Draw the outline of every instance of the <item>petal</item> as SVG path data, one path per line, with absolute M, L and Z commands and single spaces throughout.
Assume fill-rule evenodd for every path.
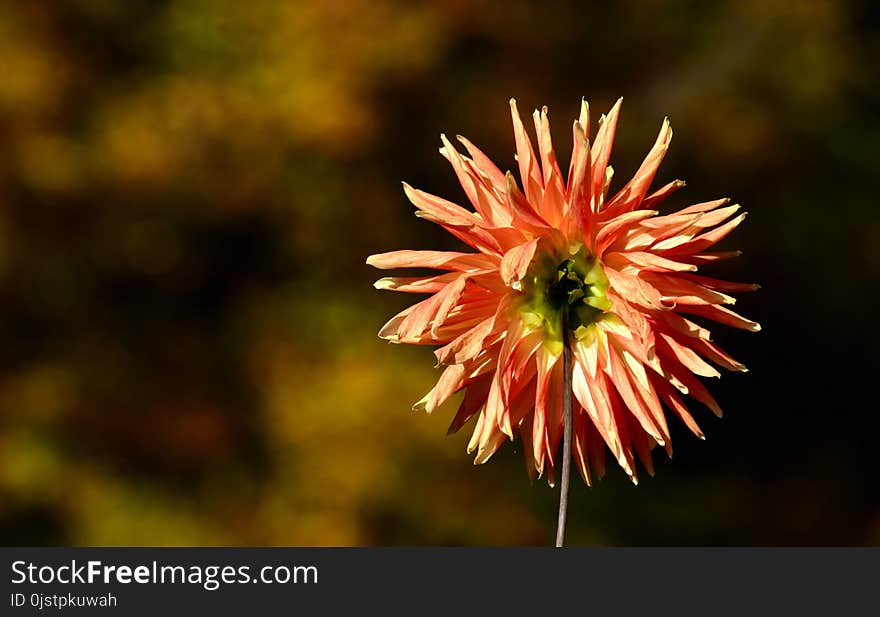
M 608 209 L 622 212 L 634 210 L 639 207 L 647 192 L 668 149 L 673 133 L 667 117 L 663 122 L 658 136 L 653 147 L 633 177 L 607 204 Z
M 564 214 L 569 222 L 569 236 L 583 237 L 588 248 L 592 248 L 592 231 L 593 219 L 591 207 L 592 196 L 590 146 L 586 136 L 586 130 L 577 120 L 573 126 L 574 144 L 571 164 L 568 179 L 568 211 Z
M 607 115 L 600 118 L 600 126 L 591 150 L 592 170 L 592 183 L 593 207 L 594 211 L 598 209 L 598 203 L 605 187 L 606 173 L 614 139 L 622 98 L 619 98 Z
M 513 176 L 509 171 L 506 175 L 507 192 L 506 193 L 506 203 L 513 217 L 513 222 L 516 226 L 529 231 L 538 235 L 544 235 L 552 229 L 550 225 L 534 207 L 529 202 L 519 189 Z
M 506 302 L 498 305 L 497 310 L 488 317 L 484 319 L 434 352 L 439 364 L 457 364 L 470 360 L 483 350 L 487 339 L 500 334 L 507 325 L 499 317 L 506 308 Z
M 722 411 L 719 405 L 701 382 L 683 365 L 676 360 L 666 356 L 662 358 L 664 369 L 679 382 L 683 385 L 689 396 L 702 403 L 708 407 L 717 417 L 722 417 Z
M 664 355 L 671 355 L 689 370 L 698 375 L 706 377 L 720 377 L 720 373 L 710 365 L 704 361 L 690 348 L 680 343 L 668 334 L 660 333 L 658 337 L 658 352 Z
M 664 380 L 659 378 L 654 380 L 655 387 L 659 395 L 663 401 L 682 421 L 695 435 L 701 439 L 705 439 L 705 436 L 681 399 L 671 386 Z
M 539 242 L 539 237 L 513 248 L 506 253 L 501 261 L 500 272 L 503 281 L 508 286 L 519 281 L 524 277 L 533 258 Z
M 552 353 L 546 345 L 542 345 L 535 355 L 536 359 L 537 375 L 534 419 L 533 428 L 533 437 L 536 453 L 536 466 L 539 472 L 543 474 L 545 461 L 548 454 L 546 450 L 546 433 L 550 415 L 556 411 L 551 408 L 551 382 L 554 368 L 561 355 Z
M 589 130 L 590 126 L 589 111 L 589 105 L 587 101 L 582 98 L 579 117 L 573 124 L 573 136 L 572 155 L 569 166 L 567 191 L 572 194 L 573 178 L 576 174 L 576 170 L 582 162 L 589 159 Z M 585 166 L 589 171 L 589 163 Z
M 558 229 L 562 228 L 563 217 L 565 205 L 565 200 L 564 189 L 561 178 L 556 168 L 554 168 L 546 185 L 544 190 L 540 208 L 541 216 L 550 223 L 552 227 Z
M 743 364 L 737 361 L 712 342 L 701 339 L 693 341 L 691 344 L 700 354 L 724 368 L 731 371 L 746 372 L 748 371 L 747 367 Z
M 541 202 L 543 191 L 543 178 L 529 138 L 526 132 L 517 108 L 515 99 L 510 99 L 510 103 L 517 153 L 517 159 L 520 171 L 520 175 L 525 194 L 529 202 L 536 204 Z
M 447 435 L 455 433 L 475 414 L 484 406 L 493 377 L 492 373 L 481 375 L 473 380 L 468 384 L 466 392 L 457 412 L 448 429 Z
M 644 271 L 653 272 L 692 272 L 698 269 L 692 264 L 684 263 L 675 261 L 650 252 L 630 251 L 632 252 L 607 252 L 604 257 L 605 263 L 618 271 L 630 273 L 639 273 Z
M 548 109 L 545 105 L 541 111 L 535 110 L 533 116 L 537 138 L 538 149 L 540 154 L 543 179 L 545 187 L 550 183 L 555 171 L 556 181 L 561 181 L 561 171 L 553 148 L 548 115 Z
M 531 481 L 534 480 L 538 474 L 536 466 L 537 453 L 533 439 L 533 428 L 534 414 L 527 414 L 522 421 L 519 428 L 519 432 L 524 456 L 527 473 Z
M 606 267 L 605 272 L 611 287 L 618 296 L 631 303 L 655 310 L 664 310 L 668 308 L 663 304 L 661 294 L 651 285 L 647 282 L 634 275 L 617 271 L 610 267 Z
M 575 397 L 587 413 L 615 458 L 624 469 L 631 473 L 631 468 L 624 444 L 620 437 L 609 399 L 608 385 L 604 373 L 588 366 L 588 361 L 584 352 L 586 348 L 581 346 L 575 346 L 573 350 L 575 360 L 572 385 Z
M 697 236 L 688 242 L 674 249 L 674 253 L 696 253 L 701 252 L 720 241 L 735 229 L 745 218 L 748 214 L 744 212 L 723 225 Z
M 445 274 L 432 276 L 420 277 L 384 277 L 378 280 L 374 283 L 374 287 L 379 290 L 388 290 L 409 293 L 435 293 L 441 290 L 448 284 L 460 276 L 460 274 L 455 272 L 451 272 Z
M 438 330 L 444 324 L 452 309 L 460 300 L 464 291 L 467 281 L 467 275 L 462 275 L 443 290 L 436 295 L 442 296 L 442 300 L 439 305 L 431 324 L 431 335 L 438 338 Z
M 446 368 L 435 386 L 419 401 L 413 405 L 413 411 L 423 411 L 428 414 L 430 414 L 464 386 L 466 379 L 466 368 L 462 365 L 453 365 Z
M 475 166 L 487 177 L 488 177 L 499 192 L 505 191 L 505 183 L 504 174 L 489 157 L 467 139 L 462 136 L 458 135 L 457 140 L 462 143 L 472 159 Z
M 678 308 L 682 312 L 701 316 L 729 326 L 754 332 L 760 331 L 762 327 L 758 323 L 743 317 L 725 307 L 716 305 L 682 305 Z
M 715 304 L 735 304 L 735 298 L 719 292 L 708 289 L 697 283 L 681 278 L 682 273 L 669 274 L 663 273 L 645 272 L 640 275 L 652 284 L 663 296 L 664 300 L 672 306 L 676 306 L 680 304 L 698 304 L 702 305 Z
M 589 464 L 589 448 L 586 430 L 586 426 L 589 421 L 587 413 L 577 404 L 577 408 L 573 414 L 573 446 L 572 450 L 575 463 L 579 470 L 584 481 L 588 486 L 592 486 L 592 483 Z
M 646 196 L 642 202 L 640 208 L 645 209 L 654 209 L 670 195 L 679 189 L 687 185 L 683 180 L 674 180 Z
M 645 431 L 655 439 L 658 443 L 665 444 L 666 440 L 656 419 L 637 393 L 630 374 L 619 353 L 612 345 L 609 356 L 609 364 L 606 368 L 606 372 L 629 412 L 633 414 Z
M 678 256 L 679 259 L 698 265 L 715 263 L 740 256 L 743 252 L 736 250 L 732 251 L 722 251 L 706 252 L 684 256 Z
M 502 208 L 496 197 L 487 188 L 472 170 L 468 163 L 443 134 L 441 134 L 442 147 L 440 152 L 451 164 L 468 198 L 481 217 L 491 225 L 496 225 L 496 209 L 500 217 L 504 215 Z
M 602 256 L 607 248 L 613 244 L 618 238 L 631 229 L 640 222 L 657 214 L 656 210 L 636 210 L 636 211 L 624 213 L 615 217 L 600 225 L 600 228 L 596 237 L 596 254 Z
M 368 256 L 366 263 L 374 267 L 381 269 L 406 268 L 411 267 L 458 271 L 467 271 L 490 270 L 498 267 L 498 261 L 480 253 L 470 253 L 422 250 L 399 250 Z
M 443 221 L 460 224 L 474 224 L 480 221 L 473 213 L 458 205 L 437 196 L 415 189 L 407 183 L 402 182 L 405 194 L 412 204 L 421 211 L 434 215 L 438 221 Z
M 676 214 L 682 215 L 687 214 L 704 213 L 729 203 L 730 199 L 728 198 L 720 198 L 720 199 L 694 204 L 678 211 Z
M 760 285 L 756 284 L 726 281 L 722 280 L 693 274 L 680 274 L 679 277 L 699 284 L 709 289 L 724 292 L 734 293 L 755 291 L 760 289 Z
M 500 252 L 500 246 L 494 236 L 485 227 L 486 223 L 474 214 L 457 205 L 430 194 L 414 189 L 404 182 L 404 191 L 408 198 L 418 209 L 417 216 L 440 225 L 449 232 L 469 245 L 484 252 L 496 253 Z

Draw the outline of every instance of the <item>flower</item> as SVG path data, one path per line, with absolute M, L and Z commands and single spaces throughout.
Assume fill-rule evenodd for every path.
M 687 394 L 721 416 L 719 406 L 698 378 L 721 376 L 707 360 L 730 371 L 748 370 L 714 343 L 708 330 L 691 319 L 696 317 L 755 332 L 760 326 L 725 307 L 736 302 L 728 293 L 755 290 L 757 285 L 722 281 L 697 274 L 698 267 L 736 256 L 739 252 L 709 250 L 740 224 L 746 215 L 724 198 L 693 205 L 663 216 L 655 208 L 685 183 L 677 180 L 648 192 L 673 135 L 668 120 L 635 175 L 613 196 L 609 191 L 613 170 L 608 164 L 622 100 L 618 100 L 606 117 L 602 115 L 592 147 L 589 140 L 589 107 L 585 101 L 573 126 L 573 148 L 567 176 L 563 176 L 551 142 L 547 109 L 534 112 L 537 153 L 524 128 L 514 100 L 510 101 L 521 186 L 464 137 L 458 138 L 469 156 L 462 154 L 441 134 L 441 153 L 451 164 L 475 211 L 405 185 L 404 190 L 420 217 L 435 222 L 477 252 L 399 250 L 370 256 L 366 262 L 378 268 L 428 268 L 442 273 L 425 276 L 381 278 L 376 288 L 431 295 L 394 316 L 381 330 L 380 337 L 395 343 L 441 345 L 434 353 L 443 371 L 436 385 L 413 407 L 430 413 L 460 390 L 466 391 L 448 431 L 454 432 L 477 415 L 467 452 L 476 452 L 475 463 L 485 463 L 506 439 L 521 439 L 530 476 L 545 474 L 553 485 L 558 448 L 563 431 L 564 345 L 572 352 L 573 456 L 586 484 L 605 473 L 605 446 L 635 484 L 637 480 L 635 456 L 652 476 L 651 451 L 656 444 L 673 453 L 664 406 L 700 438 L 705 438 L 681 398 Z

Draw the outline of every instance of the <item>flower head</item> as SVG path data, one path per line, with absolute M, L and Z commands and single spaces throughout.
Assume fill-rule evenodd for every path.
M 563 434 L 564 344 L 572 349 L 574 459 L 586 483 L 604 474 L 605 446 L 635 483 L 635 457 L 652 474 L 651 450 L 657 444 L 672 452 L 664 406 L 700 437 L 704 437 L 681 398 L 688 394 L 720 416 L 722 410 L 697 377 L 721 376 L 711 363 L 736 372 L 747 369 L 712 342 L 709 331 L 691 319 L 697 317 L 756 332 L 760 326 L 725 307 L 735 302 L 729 293 L 757 289 L 756 285 L 726 282 L 696 274 L 699 266 L 734 257 L 738 252 L 710 250 L 746 217 L 727 198 L 701 203 L 661 216 L 655 208 L 685 183 L 677 180 L 648 192 L 673 135 L 665 119 L 656 142 L 633 177 L 616 193 L 609 192 L 613 171 L 608 164 L 621 103 L 620 99 L 600 122 L 591 146 L 588 105 L 584 101 L 573 127 L 574 140 L 569 170 L 564 176 L 552 147 L 547 110 L 533 112 L 538 150 L 533 149 L 514 102 L 510 100 L 520 184 L 465 138 L 459 137 L 467 157 L 442 136 L 441 154 L 450 162 L 475 211 L 403 184 L 405 192 L 417 209 L 417 216 L 436 223 L 476 250 L 472 252 L 402 250 L 370 256 L 366 262 L 381 269 L 417 267 L 441 271 L 431 276 L 381 278 L 376 288 L 430 295 L 388 321 L 379 336 L 395 343 L 440 345 L 434 354 L 444 369 L 436 385 L 414 406 L 429 413 L 462 389 L 465 393 L 449 429 L 452 433 L 477 416 L 468 452 L 476 452 L 476 463 L 485 462 L 506 439 L 521 439 L 530 476 L 545 474 L 553 484 L 559 442 Z

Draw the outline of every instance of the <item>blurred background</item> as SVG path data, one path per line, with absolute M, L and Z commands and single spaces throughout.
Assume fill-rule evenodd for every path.
M 561 160 L 567 161 L 572 123 L 583 95 L 597 115 L 625 96 L 614 157 L 618 188 L 637 167 L 667 114 L 677 133 L 657 182 L 686 178 L 688 187 L 668 200 L 667 209 L 730 194 L 751 216 L 725 246 L 744 249 L 743 257 L 713 271 L 720 276 L 762 283 L 762 291 L 742 297 L 738 307 L 765 327 L 759 335 L 717 328 L 717 339 L 752 370 L 710 384 L 727 415 L 721 421 L 694 402 L 694 411 L 709 439 L 701 443 L 676 423 L 673 461 L 657 454 L 658 476 L 633 487 L 616 467 L 595 488 L 573 484 L 569 539 L 574 544 L 633 545 L 880 544 L 877 375 L 880 232 L 877 198 L 880 132 L 880 20 L 868 1 L 684 1 L 520 3 L 454 0 L 426 3 L 383 0 L 216 1 L 3 0 L 0 17 L 0 544 L 223 545 L 550 544 L 558 495 L 543 482 L 529 483 L 518 444 L 508 444 L 488 464 L 475 468 L 465 450 L 469 431 L 446 438 L 452 402 L 428 418 L 409 410 L 437 378 L 430 349 L 388 345 L 375 337 L 380 325 L 414 298 L 375 291 L 370 284 L 383 274 L 364 265 L 367 254 L 400 248 L 456 249 L 455 241 L 413 215 L 399 181 L 460 201 L 465 197 L 438 151 L 440 132 L 467 135 L 505 168 L 515 168 L 507 100 L 515 95 L 524 113 L 547 103 Z

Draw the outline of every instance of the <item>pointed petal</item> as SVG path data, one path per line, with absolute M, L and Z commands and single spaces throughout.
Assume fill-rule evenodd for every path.
M 674 249 L 673 253 L 696 253 L 701 252 L 720 241 L 735 229 L 745 218 L 748 214 L 744 212 L 728 222 L 722 225 L 700 235 Z
M 553 147 L 551 138 L 548 114 L 548 109 L 545 105 L 541 111 L 535 110 L 533 116 L 537 138 L 537 142 L 540 156 L 544 183 L 545 187 L 549 184 L 555 171 L 556 181 L 560 181 L 562 176 Z
M 683 365 L 695 374 L 706 377 L 720 377 L 720 373 L 710 365 L 704 361 L 690 348 L 680 343 L 671 336 L 661 332 L 658 337 L 658 352 L 662 354 L 670 355 L 674 357 Z
M 580 346 L 575 346 L 573 350 L 575 359 L 573 366 L 573 394 L 590 418 L 615 458 L 625 470 L 631 469 L 623 442 L 620 436 L 608 396 L 608 386 L 604 374 L 592 367 L 588 367 L 588 361 L 583 352 L 585 348 Z
M 450 162 L 468 198 L 481 217 L 491 225 L 496 223 L 496 210 L 500 210 L 501 205 L 493 194 L 487 188 L 475 173 L 472 173 L 468 164 L 462 156 L 446 137 L 441 133 L 441 139 L 443 146 L 440 150 L 441 154 Z
M 686 263 L 678 262 L 650 252 L 631 251 L 629 252 L 609 252 L 604 255 L 605 263 L 619 271 L 634 274 L 644 272 L 693 272 L 697 270 L 696 266 Z
M 604 115 L 600 121 L 600 126 L 593 144 L 591 153 L 592 167 L 592 193 L 594 200 L 593 211 L 597 209 L 599 197 L 603 192 L 608 164 L 613 144 L 622 98 L 616 101 L 606 118 Z
M 413 405 L 413 411 L 423 411 L 427 414 L 431 414 L 436 409 L 450 398 L 453 394 L 459 390 L 465 385 L 466 377 L 466 371 L 463 365 L 453 365 L 446 368 L 435 386 L 419 401 Z
M 433 318 L 431 324 L 431 335 L 438 339 L 438 332 L 440 327 L 445 324 L 446 320 L 452 309 L 460 300 L 465 289 L 467 281 L 466 275 L 462 275 L 436 295 L 442 297 L 436 313 Z
M 580 123 L 576 121 L 573 128 L 575 146 L 573 150 L 571 165 L 568 180 L 568 210 L 565 214 L 570 223 L 569 236 L 583 238 L 588 248 L 592 248 L 592 234 L 593 219 L 591 207 L 592 193 L 590 147 L 586 135 L 586 131 Z
M 367 264 L 380 269 L 407 268 L 411 267 L 458 271 L 464 271 L 491 270 L 497 268 L 499 262 L 483 254 L 441 251 L 399 250 L 373 255 L 367 258 Z
M 451 272 L 446 274 L 423 277 L 384 277 L 378 280 L 374 283 L 374 287 L 379 290 L 386 290 L 410 293 L 435 293 L 442 290 L 446 285 L 460 276 L 459 273 Z
M 469 382 L 463 399 L 454 418 L 448 428 L 447 435 L 455 433 L 475 414 L 485 405 L 493 375 L 491 373 L 481 375 Z
M 535 355 L 536 359 L 537 375 L 535 406 L 533 429 L 533 440 L 535 444 L 536 456 L 536 468 L 543 474 L 545 461 L 549 453 L 546 450 L 546 433 L 549 416 L 554 412 L 549 408 L 551 391 L 550 384 L 553 373 L 553 369 L 560 357 L 549 350 L 546 345 L 542 345 Z
M 674 180 L 646 196 L 641 205 L 640 208 L 645 209 L 654 209 L 670 195 L 679 189 L 687 185 L 683 180 Z
M 619 353 L 612 345 L 609 356 L 609 365 L 606 369 L 606 373 L 615 387 L 625 406 L 629 411 L 639 422 L 643 429 L 659 443 L 665 444 L 666 440 L 655 419 L 636 391 L 631 380 L 630 374 Z
M 490 179 L 493 184 L 499 191 L 504 192 L 505 184 L 504 174 L 489 157 L 467 139 L 460 135 L 455 137 L 462 143 L 472 159 L 474 163 L 480 170 L 484 174 Z
M 589 456 L 588 452 L 589 448 L 586 425 L 589 422 L 587 414 L 578 404 L 577 409 L 573 410 L 573 446 L 572 450 L 574 461 L 584 481 L 588 486 L 592 486 L 592 482 L 589 465 Z
M 683 305 L 678 309 L 682 312 L 701 316 L 732 327 L 747 330 L 753 332 L 757 332 L 761 330 L 760 324 L 745 318 L 725 307 L 716 305 Z
M 543 190 L 543 178 L 529 138 L 526 132 L 517 108 L 515 99 L 510 99 L 510 103 L 520 175 L 526 197 L 533 205 L 541 202 Z
M 655 387 L 659 395 L 668 408 L 672 410 L 693 433 L 701 439 L 705 439 L 705 435 L 700 428 L 689 412 L 686 406 L 678 395 L 670 385 L 662 379 L 654 379 Z
M 654 145 L 638 170 L 633 177 L 613 199 L 609 200 L 606 207 L 610 210 L 630 211 L 639 207 L 647 192 L 668 149 L 673 133 L 667 117 L 665 118 L 658 136 Z
M 589 106 L 587 101 L 582 98 L 579 116 L 574 123 L 573 130 L 574 137 L 572 149 L 572 156 L 569 168 L 567 189 L 571 194 L 572 179 L 579 162 L 586 153 L 583 149 L 586 145 L 586 150 L 589 151 L 589 135 L 590 125 Z

